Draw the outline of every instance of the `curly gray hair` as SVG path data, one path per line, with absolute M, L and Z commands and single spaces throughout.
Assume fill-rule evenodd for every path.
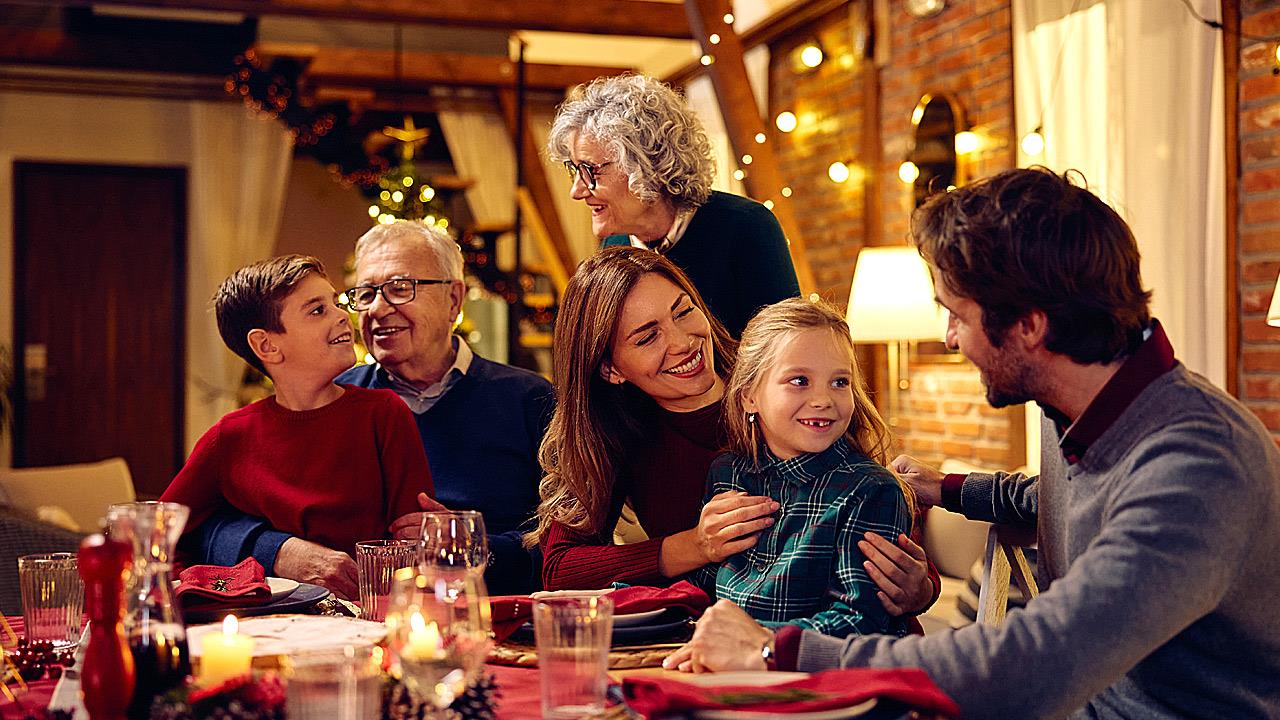
M 570 143 L 579 132 L 597 141 L 615 156 L 619 167 L 627 174 L 629 191 L 648 204 L 665 195 L 681 208 L 698 207 L 710 196 L 714 172 L 710 143 L 700 121 L 675 90 L 655 79 L 641 75 L 628 75 L 598 78 L 590 83 L 575 87 L 560 106 L 549 135 L 547 151 L 553 161 L 562 162 L 571 158 Z

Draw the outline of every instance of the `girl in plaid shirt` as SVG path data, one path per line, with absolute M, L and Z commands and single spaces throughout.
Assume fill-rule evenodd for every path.
M 870 633 L 907 634 L 908 619 L 890 616 L 876 596 L 877 588 L 865 569 L 866 559 L 857 544 L 867 530 L 892 541 L 911 530 L 911 490 L 886 468 L 890 433 L 860 383 L 851 337 L 844 318 L 829 305 L 795 297 L 764 308 L 746 326 L 726 392 L 725 410 L 730 452 L 717 457 L 709 472 L 707 498 L 726 491 L 771 497 L 780 504 L 776 524 L 762 531 L 752 548 L 694 572 L 692 579 L 715 597 L 730 599 L 767 627 L 790 623 L 838 637 Z

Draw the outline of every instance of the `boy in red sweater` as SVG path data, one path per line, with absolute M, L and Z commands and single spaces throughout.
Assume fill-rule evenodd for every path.
M 319 261 L 311 256 L 289 255 L 255 263 L 234 272 L 212 298 L 220 333 L 229 349 L 272 379 L 276 395 L 227 414 L 201 437 L 187 462 L 160 498 L 191 507 L 185 538 L 216 512 L 229 506 L 267 521 L 278 530 L 350 555 L 357 541 L 389 537 L 388 528 L 396 518 L 418 510 L 417 492 L 434 493 L 426 456 L 409 408 L 393 392 L 334 384 L 334 377 L 353 365 L 352 327 Z M 354 562 L 350 562 L 349 578 L 330 589 L 343 596 L 355 595 Z

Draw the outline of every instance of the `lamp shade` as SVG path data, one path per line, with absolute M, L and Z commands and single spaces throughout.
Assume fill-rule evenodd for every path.
M 854 342 L 882 342 L 916 340 L 941 340 L 945 334 L 945 312 L 935 301 L 932 279 L 927 265 L 914 248 L 905 247 L 868 247 L 861 250 L 857 260 L 849 300 L 847 318 Z
M 1267 324 L 1276 327 L 1280 327 L 1280 277 L 1278 277 L 1276 286 L 1267 315 Z

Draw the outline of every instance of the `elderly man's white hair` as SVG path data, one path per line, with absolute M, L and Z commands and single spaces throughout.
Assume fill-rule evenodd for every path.
M 355 251 L 355 262 L 358 267 L 365 254 L 390 244 L 414 247 L 424 251 L 434 258 L 438 267 L 448 275 L 448 279 L 463 280 L 463 258 L 460 247 L 444 230 L 426 225 L 418 221 L 398 220 L 391 223 L 375 225 L 357 241 Z

